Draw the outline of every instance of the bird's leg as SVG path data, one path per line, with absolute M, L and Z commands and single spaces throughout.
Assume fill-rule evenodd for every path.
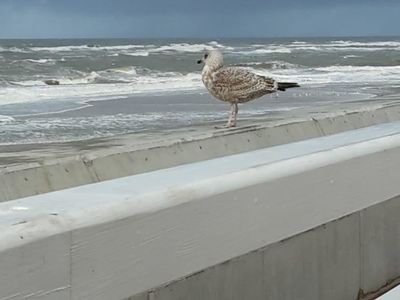
M 234 107 L 233 120 L 233 127 L 236 126 L 236 123 L 238 111 L 238 104 L 236 103 L 234 103 Z
M 233 119 L 234 121 L 235 108 L 235 104 L 233 103 L 231 103 L 231 107 L 229 115 L 228 122 L 227 121 L 226 127 L 234 127 L 235 125 Z

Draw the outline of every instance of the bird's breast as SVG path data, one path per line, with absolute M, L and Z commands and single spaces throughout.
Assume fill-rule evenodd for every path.
M 208 91 L 212 93 L 213 89 L 213 80 L 211 72 L 203 72 L 202 77 L 202 79 L 203 83 L 208 90 Z
M 224 97 L 224 93 L 222 93 L 218 87 L 219 86 L 215 86 L 214 81 L 213 73 L 209 71 L 208 72 L 204 72 L 203 70 L 202 76 L 202 80 L 205 86 L 211 95 L 218 99 L 223 101 L 227 101 L 226 97 Z
M 204 72 L 203 70 L 202 76 L 202 80 L 207 89 L 209 89 L 209 88 L 212 84 L 212 77 L 211 72 Z

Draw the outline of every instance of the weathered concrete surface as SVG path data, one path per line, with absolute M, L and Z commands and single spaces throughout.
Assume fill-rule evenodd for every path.
M 386 100 L 382 99 L 365 104 L 355 104 L 345 109 L 333 110 L 328 108 L 326 112 L 297 112 L 296 115 L 283 120 L 252 120 L 246 124 L 243 120 L 240 127 L 235 129 L 212 129 L 205 127 L 198 128 L 194 127 L 169 133 L 128 135 L 107 139 L 54 145 L 8 146 L 0 147 L 0 177 L 0 202 L 62 189 L 141 173 L 174 166 L 263 148 L 364 127 L 376 124 L 400 120 L 400 106 L 394 99 Z
M 364 272 L 368 275 L 364 278 L 362 288 L 362 295 L 373 297 L 380 294 L 381 287 L 379 283 L 381 278 L 388 278 L 387 284 L 389 287 L 400 283 L 400 257 L 399 253 L 400 249 L 400 227 L 399 223 L 400 203 L 400 198 L 398 197 L 381 205 L 374 206 L 363 211 L 360 216 L 360 221 L 364 229 L 361 236 L 363 247 L 362 257 L 364 268 Z
M 19 247 L 15 247 L 2 251 L 0 261 L 0 299 L 5 300 L 36 299 L 44 300 L 59 299 L 70 299 L 70 237 L 70 233 L 65 233 L 37 240 L 27 244 L 23 244 Z M 22 242 L 24 237 L 26 233 L 19 237 Z
M 358 290 L 354 288 L 360 285 L 359 276 L 360 269 L 359 260 L 359 220 L 358 215 L 354 214 L 277 243 L 212 267 L 193 275 L 171 283 L 151 292 L 128 298 L 130 300 L 136 300 L 152 293 L 152 299 L 173 300 L 191 299 L 196 300 L 209 299 L 224 300 L 261 299 L 271 300 L 316 299 L 357 299 Z
M 371 210 L 379 211 L 399 216 L 400 210 L 400 196 L 380 204 L 331 222 L 269 246 L 236 258 L 147 292 L 124 299 L 129 300 L 153 299 L 158 300 L 184 300 L 188 299 L 199 300 L 206 299 L 225 300 L 260 299 L 272 300 L 315 299 L 373 299 L 399 284 L 399 277 L 400 267 L 398 266 L 400 245 L 398 246 L 400 223 L 398 219 L 385 222 L 379 222 L 372 216 L 364 217 Z M 379 240 L 371 240 L 366 237 L 370 232 L 371 225 L 385 226 L 385 223 L 398 231 L 390 239 L 389 244 L 380 244 Z M 379 248 L 384 251 L 389 251 L 390 255 L 377 255 L 370 248 Z M 382 278 L 392 278 L 386 287 Z M 374 273 L 378 269 L 388 270 L 383 274 Z M 391 264 L 388 259 L 395 259 Z M 366 287 L 373 281 L 373 286 Z M 354 287 L 362 287 L 357 291 Z M 363 217 L 365 224 L 361 223 Z M 384 233 L 387 237 L 390 233 Z
M 349 132 L 171 168 L 6 202 L 0 204 L 0 299 L 159 299 L 353 299 L 379 290 L 400 275 L 399 256 L 400 209 L 400 187 L 398 174 L 400 163 L 400 123 L 381 125 Z

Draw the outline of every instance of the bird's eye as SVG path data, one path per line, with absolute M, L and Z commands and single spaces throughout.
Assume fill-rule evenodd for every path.
M 204 57 L 206 60 L 208 58 L 208 54 L 205 54 Z

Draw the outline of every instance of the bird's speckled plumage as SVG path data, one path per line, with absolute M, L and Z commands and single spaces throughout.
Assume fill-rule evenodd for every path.
M 258 75 L 246 69 L 233 67 L 223 67 L 223 58 L 221 53 L 217 50 L 211 50 L 206 53 L 202 59 L 197 62 L 200 63 L 205 63 L 202 72 L 202 81 L 210 93 L 216 98 L 223 101 L 231 103 L 231 110 L 228 122 L 226 127 L 232 127 L 236 125 L 236 117 L 238 110 L 238 103 L 244 103 L 255 99 L 267 94 L 276 92 L 278 89 L 283 91 L 287 88 L 298 87 L 297 83 L 279 83 L 273 79 L 263 76 Z
M 206 53 L 203 61 L 205 65 L 202 72 L 202 80 L 209 92 L 215 97 L 220 100 L 232 103 L 243 103 L 260 97 L 266 94 L 276 92 L 277 85 L 274 79 L 255 74 L 246 69 L 233 67 L 223 67 L 223 58 L 221 53 L 215 49 Z
M 277 91 L 277 86 L 275 82 L 272 78 L 269 78 L 255 74 L 245 69 L 231 67 L 225 68 L 222 67 L 213 72 L 204 72 L 202 75 L 203 82 L 211 94 L 215 97 L 223 101 L 238 103 L 243 103 L 260 97 L 266 94 L 272 93 Z

